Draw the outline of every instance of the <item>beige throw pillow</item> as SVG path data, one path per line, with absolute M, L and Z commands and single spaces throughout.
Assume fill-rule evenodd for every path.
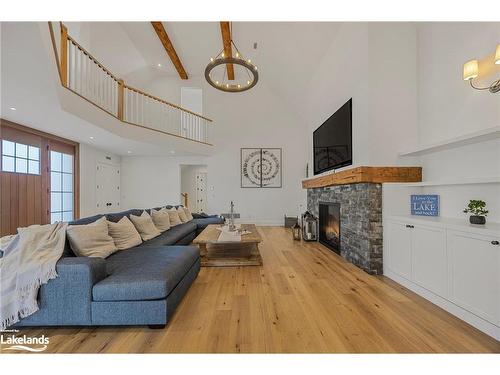
M 179 215 L 178 211 L 174 208 L 172 208 L 168 210 L 168 212 L 170 219 L 170 223 L 171 227 L 181 224 L 182 224 L 182 222 L 179 216 Z
M 69 225 L 67 228 L 67 236 L 72 250 L 77 256 L 96 257 L 106 258 L 118 250 L 112 238 L 108 233 L 108 228 L 105 217 L 103 217 L 94 222 L 86 225 Z
M 184 207 L 183 209 L 187 217 L 188 221 L 194 220 L 193 219 L 193 217 L 190 210 L 189 209 L 189 208 Z
M 166 208 L 161 208 L 163 209 L 157 210 L 152 209 L 151 212 L 151 216 L 154 224 L 162 233 L 170 228 L 170 217 L 168 212 Z
M 141 216 L 130 215 L 130 219 L 136 228 L 140 235 L 143 241 L 146 241 L 156 237 L 162 233 L 156 228 L 150 215 L 144 210 Z
M 182 223 L 184 223 L 188 222 L 188 219 L 185 212 L 183 207 L 178 207 L 177 210 L 179 217 Z
M 141 237 L 134 225 L 126 216 L 125 216 L 116 223 L 108 221 L 107 223 L 110 236 L 112 237 L 117 248 L 117 249 L 122 250 L 130 248 L 141 244 L 142 242 Z

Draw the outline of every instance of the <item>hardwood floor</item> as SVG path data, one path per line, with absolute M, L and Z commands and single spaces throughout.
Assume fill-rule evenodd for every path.
M 46 335 L 51 339 L 47 352 L 68 353 L 271 353 L 303 353 L 308 352 L 341 353 L 435 353 L 500 352 L 500 343 L 491 338 L 387 278 L 370 276 L 317 243 L 293 242 L 290 231 L 277 227 L 259 227 L 264 242 L 260 246 L 264 267 L 203 268 L 166 329 L 154 330 L 144 327 L 23 329 L 19 334 Z

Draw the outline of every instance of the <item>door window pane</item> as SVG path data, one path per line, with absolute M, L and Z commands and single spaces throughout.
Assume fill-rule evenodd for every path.
M 27 145 L 5 140 L 2 140 L 2 171 L 21 173 L 40 174 L 40 151 L 39 147 Z
M 73 159 L 73 155 L 61 153 L 52 150 L 50 153 L 51 175 L 51 214 L 52 222 L 59 220 L 66 221 L 72 221 L 74 213 L 73 211 L 74 201 L 74 190 Z
M 55 212 L 62 211 L 62 193 L 57 193 L 52 192 L 51 195 L 51 212 Z
M 52 150 L 50 154 L 51 164 L 51 171 L 59 171 L 59 173 L 62 169 L 62 154 L 58 152 L 53 151 Z
M 4 156 L 2 158 L 2 170 L 8 172 L 14 172 L 15 170 L 15 168 L 14 157 Z
M 5 155 L 14 156 L 15 154 L 15 143 L 10 141 L 4 140 L 2 140 L 2 154 Z
M 72 192 L 73 190 L 73 175 L 71 174 L 63 173 L 62 176 L 62 191 L 67 192 Z
M 51 172 L 51 191 L 56 191 L 58 192 L 62 191 L 62 174 L 58 172 Z
M 67 222 L 72 221 L 73 219 L 73 211 L 64 211 L 66 212 L 62 212 L 62 221 Z
M 29 155 L 28 155 L 30 160 L 34 160 L 38 161 L 39 159 L 39 147 L 29 146 Z
M 62 213 L 60 212 L 53 212 L 55 213 L 51 213 L 51 223 L 55 223 L 57 221 L 62 221 Z
M 73 209 L 73 193 L 62 193 L 62 210 L 65 211 L 69 211 Z
M 28 146 L 23 144 L 16 143 L 16 154 L 15 156 L 19 158 L 23 158 L 27 159 L 28 157 Z
M 72 173 L 73 169 L 73 157 L 72 155 L 64 154 L 62 156 L 62 171 L 68 173 Z
M 15 163 L 16 164 L 15 168 L 16 172 L 21 173 L 27 173 L 27 159 L 24 159 L 16 158 Z
M 28 173 L 31 174 L 38 174 L 40 173 L 39 168 L 39 161 L 28 160 Z

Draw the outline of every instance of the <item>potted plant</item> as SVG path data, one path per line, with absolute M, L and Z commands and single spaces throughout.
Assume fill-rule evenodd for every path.
M 462 211 L 467 214 L 472 214 L 469 218 L 471 224 L 480 224 L 482 225 L 486 223 L 486 217 L 489 211 L 486 209 L 486 205 L 485 201 L 481 200 L 470 200 L 468 206 Z

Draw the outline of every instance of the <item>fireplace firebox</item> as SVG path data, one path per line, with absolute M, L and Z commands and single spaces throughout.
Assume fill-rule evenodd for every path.
M 341 234 L 340 231 L 340 203 L 319 202 L 319 242 L 320 242 L 336 253 L 340 255 Z

